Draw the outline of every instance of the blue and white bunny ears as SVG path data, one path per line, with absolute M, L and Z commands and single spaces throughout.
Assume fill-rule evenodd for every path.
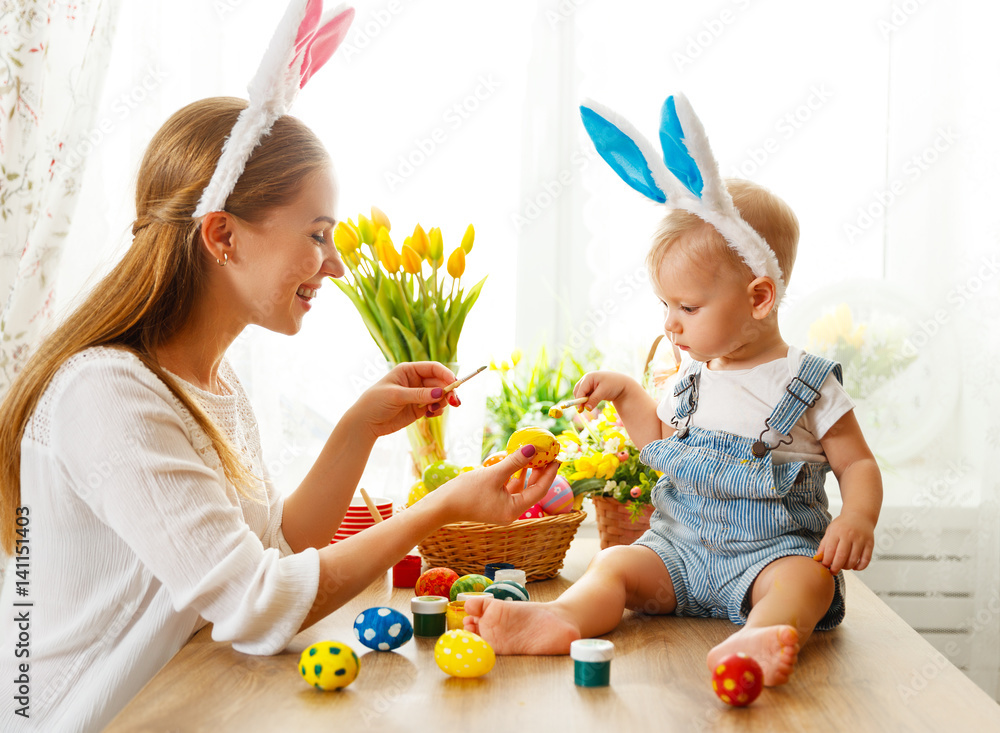
M 785 289 L 783 274 L 773 251 L 761 236 L 741 217 L 722 179 L 703 127 L 686 98 L 679 94 L 667 98 L 662 107 L 659 134 L 662 158 L 651 143 L 628 121 L 599 103 L 587 100 L 580 106 L 583 123 L 599 154 L 627 184 L 648 198 L 671 208 L 684 209 L 712 225 L 741 257 L 756 277 L 768 276 L 775 282 L 777 302 L 781 302 Z
M 204 190 L 193 215 L 197 219 L 210 212 L 223 210 L 254 149 L 271 128 L 276 120 L 288 112 L 299 90 L 333 54 L 343 41 L 354 18 L 354 9 L 343 5 L 323 15 L 323 0 L 291 0 L 274 34 L 258 69 L 248 86 L 249 106 L 242 111 L 224 145 L 220 159 L 209 183 Z

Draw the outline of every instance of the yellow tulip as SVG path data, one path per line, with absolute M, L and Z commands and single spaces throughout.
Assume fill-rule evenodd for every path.
M 426 256 L 428 260 L 439 265 L 440 261 L 443 256 L 443 240 L 440 228 L 436 227 L 430 230 L 429 235 L 429 248 Z
M 419 223 L 415 227 L 410 241 L 410 245 L 421 258 L 426 257 L 429 247 L 429 242 L 428 235 Z
M 456 279 L 460 278 L 464 272 L 465 268 L 465 250 L 458 246 L 448 258 L 447 269 L 450 276 Z
M 518 349 L 514 349 L 511 354 L 511 359 L 512 363 L 516 366 L 520 361 L 523 355 L 522 350 Z M 468 254 L 468 250 L 465 250 L 467 254 Z
M 362 215 L 359 215 L 358 219 L 358 227 L 361 237 L 361 241 L 367 244 L 372 244 L 375 240 L 376 232 L 372 222 Z
M 466 254 L 470 254 L 473 247 L 475 232 L 473 225 L 469 224 L 461 242 L 461 246 Z
M 394 246 L 385 229 L 379 229 L 379 235 L 375 243 L 375 247 L 378 258 L 387 271 L 391 274 L 396 272 L 400 269 L 401 263 L 401 255 L 395 250 Z
M 336 226 L 333 235 L 336 248 L 344 257 L 356 250 L 359 244 L 359 239 L 357 234 L 352 227 L 341 220 Z
M 391 227 L 390 222 L 386 214 L 377 207 L 373 206 L 371 208 L 371 220 L 376 230 L 383 227 L 386 231 L 390 231 Z
M 402 250 L 401 258 L 403 269 L 410 274 L 420 274 L 422 265 L 422 259 L 418 253 L 410 246 L 404 243 Z

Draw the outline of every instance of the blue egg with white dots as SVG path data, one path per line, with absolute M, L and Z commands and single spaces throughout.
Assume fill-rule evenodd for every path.
M 412 638 L 413 630 L 410 620 L 398 610 L 386 607 L 372 607 L 360 613 L 354 621 L 354 632 L 358 641 L 370 648 L 377 651 L 391 651 L 401 646 Z

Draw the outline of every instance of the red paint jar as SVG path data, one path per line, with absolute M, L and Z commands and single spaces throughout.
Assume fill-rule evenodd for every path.
M 413 588 L 421 573 L 422 559 L 420 555 L 408 555 L 392 567 L 392 583 L 394 587 L 401 588 Z

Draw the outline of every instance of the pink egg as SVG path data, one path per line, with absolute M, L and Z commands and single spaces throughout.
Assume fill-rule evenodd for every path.
M 519 516 L 518 519 L 525 519 L 540 518 L 545 516 L 545 513 L 540 504 L 535 504 Z
M 567 480 L 561 476 L 557 476 L 550 487 L 547 493 L 539 503 L 543 509 L 549 515 L 567 513 L 572 510 L 574 499 L 574 495 L 571 487 Z

